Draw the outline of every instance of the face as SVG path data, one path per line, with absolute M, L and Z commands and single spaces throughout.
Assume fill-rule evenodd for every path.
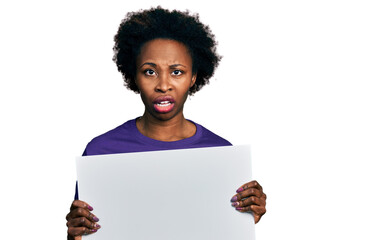
M 187 48 L 184 44 L 174 40 L 162 39 L 154 39 L 144 44 L 136 61 L 137 68 L 136 77 L 136 84 L 140 91 L 141 97 L 145 107 L 145 113 L 160 120 L 169 120 L 176 116 L 183 116 L 183 108 L 189 92 L 190 87 L 194 85 L 196 78 L 192 71 L 192 60 Z

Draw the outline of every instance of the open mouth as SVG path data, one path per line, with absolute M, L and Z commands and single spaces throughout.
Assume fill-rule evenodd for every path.
M 155 103 L 159 106 L 162 107 L 166 107 L 172 104 L 171 102 L 167 101 L 163 101 L 159 103 Z
M 167 113 L 173 110 L 175 104 L 175 100 L 172 97 L 168 96 L 161 96 L 154 100 L 154 108 L 157 112 L 162 113 Z

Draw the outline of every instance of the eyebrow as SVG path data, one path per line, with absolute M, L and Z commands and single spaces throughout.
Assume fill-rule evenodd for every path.
M 154 67 L 158 66 L 157 65 L 153 63 L 149 62 L 147 62 L 143 63 L 140 67 L 140 68 L 145 65 L 150 65 Z
M 180 66 L 187 68 L 186 67 L 186 66 L 182 64 L 174 64 L 170 66 L 170 68 L 174 68 Z
M 150 65 L 154 67 L 158 66 L 154 63 L 150 62 L 146 62 L 144 63 L 140 66 L 140 68 L 145 65 Z M 175 68 L 179 66 L 185 67 L 186 69 L 186 66 L 182 64 L 175 64 L 168 66 L 171 68 Z

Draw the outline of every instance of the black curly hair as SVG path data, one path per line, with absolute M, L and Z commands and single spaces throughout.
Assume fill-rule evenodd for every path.
M 121 23 L 117 33 L 114 38 L 115 44 L 113 48 L 114 52 L 113 60 L 117 65 L 118 70 L 123 76 L 125 86 L 139 94 L 139 90 L 135 83 L 136 65 L 136 59 L 144 43 L 157 38 L 164 38 L 178 41 L 184 44 L 188 49 L 192 58 L 192 71 L 197 75 L 195 84 L 190 88 L 189 93 L 191 95 L 200 90 L 204 85 L 208 84 L 221 58 L 216 52 L 216 47 L 217 43 L 214 36 L 208 26 L 203 25 L 199 20 L 198 14 L 191 15 L 189 11 L 183 12 L 176 10 L 170 11 L 159 7 L 128 13 Z

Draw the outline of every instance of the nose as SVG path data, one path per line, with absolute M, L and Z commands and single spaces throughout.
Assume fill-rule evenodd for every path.
M 168 73 L 162 73 L 164 74 L 160 74 L 158 78 L 158 82 L 155 89 L 156 92 L 160 92 L 165 93 L 172 90 L 172 88 L 170 76 Z

